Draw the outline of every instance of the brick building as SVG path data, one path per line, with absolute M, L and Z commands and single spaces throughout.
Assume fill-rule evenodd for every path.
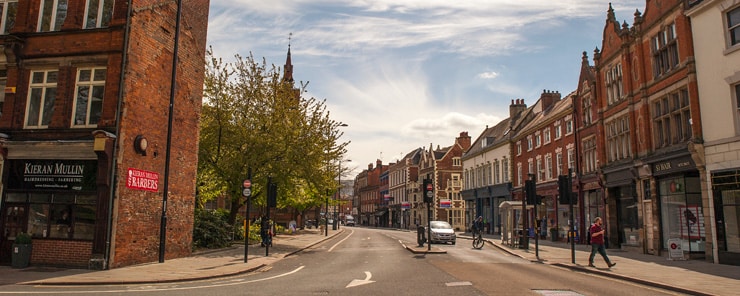
M 422 179 L 431 179 L 435 196 L 432 207 L 432 220 L 448 221 L 456 230 L 465 230 L 467 227 L 464 219 L 465 205 L 461 195 L 462 187 L 462 154 L 469 149 L 471 144 L 471 138 L 467 132 L 462 132 L 456 137 L 453 145 L 442 148 L 432 149 L 431 143 L 428 150 L 423 151 L 419 164 L 419 184 L 423 184 Z M 419 212 L 419 216 L 415 217 L 423 225 L 427 225 L 427 214 Z
M 103 268 L 112 268 L 153 261 L 163 254 L 165 258 L 184 257 L 191 253 L 199 120 L 203 84 L 209 0 L 183 0 L 179 10 L 177 1 L 161 2 L 139 0 L 71 1 L 2 1 L 3 10 L 0 63 L 4 93 L 0 126 L 0 150 L 2 157 L 2 201 L 0 211 L 0 262 L 9 263 L 11 245 L 17 232 L 30 232 L 33 236 L 32 264 Z M 166 196 L 166 236 L 164 253 L 160 252 L 160 226 Z M 177 35 L 178 11 L 184 24 Z M 168 106 L 174 89 L 173 113 Z M 176 52 L 177 58 L 176 71 L 172 68 Z M 175 87 L 171 81 L 175 75 Z

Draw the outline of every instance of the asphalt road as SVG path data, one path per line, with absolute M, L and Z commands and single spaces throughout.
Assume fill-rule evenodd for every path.
M 439 295 L 680 295 L 671 292 L 537 263 L 533 263 L 505 253 L 490 245 L 486 245 L 482 250 L 473 249 L 469 240 L 459 239 L 456 245 L 433 245 L 447 251 L 447 254 L 415 254 L 403 248 L 403 244 L 415 245 L 416 233 L 391 230 L 347 227 L 342 234 L 254 273 L 234 277 L 192 282 L 146 285 L 59 287 L 19 287 L 18 295 L 171 295 L 175 296 L 204 295 L 422 295 L 430 296 Z

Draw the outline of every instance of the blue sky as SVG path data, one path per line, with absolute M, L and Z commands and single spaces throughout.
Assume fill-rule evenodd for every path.
M 529 105 L 534 104 L 543 90 L 559 91 L 563 96 L 576 89 L 583 51 L 587 52 L 591 65 L 595 47 L 600 48 L 609 2 L 600 0 L 273 0 L 211 0 L 207 45 L 212 46 L 216 55 L 229 61 L 236 54 L 247 55 L 251 52 L 255 58 L 282 68 L 285 62 L 289 33 L 295 81 L 309 82 L 307 96 L 325 100 L 332 118 L 345 123 L 343 140 L 350 141 L 347 158 L 357 173 L 379 158 L 385 164 L 396 161 L 417 147 L 450 146 L 461 131 L 467 131 L 474 141 L 487 125 L 492 126 L 507 117 L 510 100 L 521 98 Z M 618 20 L 632 25 L 635 9 L 644 12 L 645 0 L 611 1 Z

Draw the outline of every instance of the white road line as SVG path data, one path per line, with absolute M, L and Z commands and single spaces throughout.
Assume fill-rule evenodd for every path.
M 306 266 L 301 266 L 289 272 L 265 278 L 252 280 L 248 281 L 207 285 L 203 286 L 185 287 L 167 288 L 161 289 L 153 288 L 130 290 L 109 290 L 87 291 L 29 291 L 25 292 L 21 291 L 17 292 L 12 292 L 0 291 L 0 294 L 12 294 L 16 295 L 25 294 L 57 294 L 55 295 L 64 294 L 89 294 L 112 293 L 133 293 L 146 292 L 165 291 L 188 290 L 204 289 L 208 288 L 230 286 L 239 285 L 270 280 L 282 277 L 296 273 L 304 268 Z M 48 287 L 52 286 L 43 286 Z
M 341 240 L 331 247 L 328 251 L 329 252 L 331 252 L 333 249 L 346 240 L 354 233 L 354 230 L 351 230 L 350 234 L 345 238 Z

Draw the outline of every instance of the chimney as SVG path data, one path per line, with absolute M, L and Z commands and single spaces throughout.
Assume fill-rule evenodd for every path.
M 376 161 L 376 166 L 377 168 L 381 168 L 382 166 L 382 160 L 378 159 Z
M 467 131 L 463 132 L 461 132 L 459 136 L 456 140 L 456 141 L 463 149 L 463 151 L 467 151 L 470 148 L 471 144 L 471 137 L 469 136 Z
M 515 99 L 517 100 L 512 100 L 512 104 L 510 106 L 510 118 L 514 118 L 517 115 L 523 111 L 525 111 L 527 108 L 526 104 L 524 104 L 524 100 L 522 99 Z
M 368 171 L 372 171 L 373 169 L 373 163 L 369 163 L 368 166 Z
M 559 92 L 555 91 L 543 90 L 543 92 L 541 95 L 540 99 L 542 103 L 542 110 L 545 111 L 549 110 L 554 104 L 555 102 L 559 101 L 561 97 Z

